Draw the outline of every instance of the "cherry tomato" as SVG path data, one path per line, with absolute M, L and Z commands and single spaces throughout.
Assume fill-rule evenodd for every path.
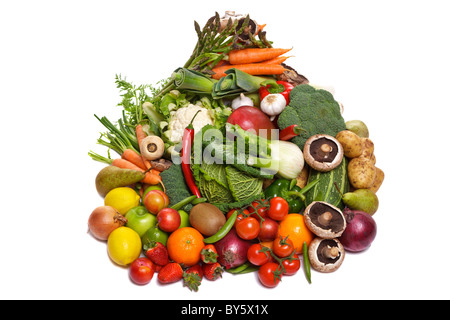
M 273 245 L 273 251 L 278 257 L 282 258 L 287 257 L 294 252 L 295 248 L 292 241 L 288 236 L 284 238 L 280 236 L 279 236 L 274 240 Z
M 268 218 L 264 218 L 264 222 L 263 220 L 260 227 L 260 232 L 258 236 L 258 239 L 263 242 L 268 241 L 272 241 L 276 238 L 278 233 L 279 223 L 276 221 L 272 219 Z
M 237 222 L 242 220 L 246 217 L 250 215 L 248 210 L 246 209 L 244 209 L 241 214 L 238 214 L 238 215 L 235 222 L 233 226 L 235 227 L 237 223 Z M 227 214 L 227 220 L 229 219 L 232 214 L 236 211 L 238 210 L 234 209 L 231 209 Z
M 240 221 L 236 224 L 236 231 L 239 237 L 245 240 L 250 240 L 255 239 L 258 235 L 260 231 L 260 227 L 259 223 L 255 218 L 251 217 L 247 217 Z
M 284 198 L 280 197 L 275 197 L 270 200 L 270 206 L 267 213 L 270 218 L 274 220 L 279 221 L 283 220 L 289 213 L 289 205 L 287 201 Z
M 251 263 L 257 266 L 260 266 L 272 260 L 272 258 L 270 254 L 270 249 L 266 248 L 267 247 L 262 247 L 260 243 L 257 243 L 250 246 L 247 252 L 247 257 L 250 263 Z
M 301 265 L 300 260 L 297 254 L 293 254 L 292 258 L 287 258 L 282 261 L 282 264 L 285 270 L 284 275 L 293 275 L 299 270 Z
M 267 217 L 267 213 L 269 204 L 266 200 L 261 200 L 263 201 L 256 201 L 252 202 L 251 206 L 249 206 L 247 211 L 248 211 L 250 215 L 259 221 L 261 221 L 261 219 L 265 219 Z
M 156 215 L 158 225 L 160 229 L 166 232 L 172 232 L 179 228 L 179 227 L 181 223 L 181 217 L 178 211 L 174 209 L 170 208 L 163 208 L 158 212 L 157 217 Z
M 169 204 L 169 200 L 167 195 L 163 192 L 159 190 L 152 190 L 147 193 L 147 194 L 144 199 L 144 205 L 149 212 L 155 215 L 161 210 L 164 208 L 167 208 Z
M 138 258 L 131 263 L 129 269 L 129 276 L 132 281 L 137 284 L 142 285 L 148 284 L 151 280 L 154 274 L 155 270 L 155 266 L 152 261 L 144 257 L 140 257 L 142 258 Z
M 271 139 L 271 135 L 272 131 L 275 127 L 268 116 L 258 108 L 250 106 L 242 106 L 232 112 L 230 116 L 228 117 L 227 122 L 234 125 L 236 124 L 246 131 L 253 130 L 255 134 Z
M 277 263 L 272 262 L 268 262 L 260 267 L 258 271 L 258 277 L 261 283 L 265 286 L 271 288 L 276 287 L 281 280 L 282 276 L 282 270 L 281 266 Z

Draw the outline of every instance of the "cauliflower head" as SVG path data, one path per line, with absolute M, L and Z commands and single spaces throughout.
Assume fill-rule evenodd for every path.
M 168 130 L 164 133 L 168 139 L 175 144 L 180 143 L 182 140 L 185 128 L 191 123 L 192 119 L 198 111 L 200 111 L 197 115 L 192 123 L 195 133 L 199 132 L 204 126 L 209 125 L 213 125 L 214 123 L 213 119 L 210 114 L 209 110 L 203 107 L 193 104 L 189 104 L 188 106 L 180 108 L 170 113 L 170 120 L 168 126 Z

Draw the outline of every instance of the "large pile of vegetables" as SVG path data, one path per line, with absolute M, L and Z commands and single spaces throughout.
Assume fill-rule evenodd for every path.
M 202 28 L 195 22 L 198 40 L 185 65 L 176 69 L 156 85 L 135 85 L 116 75 L 116 83 L 121 92 L 122 117 L 113 123 L 105 117 L 96 117 L 105 128 L 96 142 L 108 148 L 105 155 L 89 152 L 91 158 L 106 165 L 96 176 L 96 189 L 105 202 L 92 212 L 88 220 L 89 230 L 94 237 L 107 243 L 109 257 L 116 264 L 128 267 L 130 279 L 140 285 L 149 283 L 156 272 L 159 283 L 181 282 L 195 292 L 204 278 L 212 281 L 219 279 L 224 271 L 237 275 L 256 271 L 263 286 L 276 287 L 282 277 L 295 274 L 303 266 L 306 278 L 311 284 L 311 269 L 320 272 L 333 272 L 341 266 L 346 252 L 361 252 L 370 246 L 376 235 L 376 224 L 373 216 L 378 208 L 377 192 L 383 181 L 385 173 L 375 165 L 374 145 L 365 124 L 359 120 L 344 121 L 341 104 L 335 100 L 331 92 L 310 85 L 307 79 L 286 63 L 290 49 L 277 48 L 266 36 L 265 25 L 260 25 L 248 16 L 227 12 L 222 18 L 216 13 Z

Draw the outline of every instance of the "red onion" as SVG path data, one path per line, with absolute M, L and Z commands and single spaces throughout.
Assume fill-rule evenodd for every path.
M 343 212 L 347 222 L 347 226 L 341 237 L 339 239 L 346 251 L 353 252 L 360 252 L 365 250 L 369 248 L 376 236 L 377 230 L 377 226 L 375 221 L 372 216 L 365 212 L 361 211 L 355 211 L 345 208 Z
M 123 216 L 114 208 L 110 206 L 101 206 L 94 209 L 89 218 L 88 223 L 89 230 L 94 237 L 100 240 L 107 240 L 110 233 L 119 227 L 123 226 L 127 223 L 127 219 Z
M 237 234 L 234 228 L 228 232 L 226 236 L 214 244 L 218 254 L 218 262 L 227 269 L 233 268 L 241 265 L 247 261 L 247 252 L 249 248 L 252 244 L 250 241 L 241 239 Z

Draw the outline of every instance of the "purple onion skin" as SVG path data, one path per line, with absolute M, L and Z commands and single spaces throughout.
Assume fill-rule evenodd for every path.
M 247 262 L 247 252 L 249 248 L 252 244 L 250 241 L 241 239 L 237 234 L 233 227 L 225 237 L 215 243 L 214 244 L 218 254 L 218 262 L 227 269 L 237 267 Z
M 377 232 L 377 226 L 375 221 L 372 216 L 365 212 L 361 211 L 355 211 L 345 208 L 343 212 L 347 222 L 347 226 L 341 237 L 339 239 L 346 251 L 353 252 L 360 252 L 368 249 L 374 240 L 376 236 Z

